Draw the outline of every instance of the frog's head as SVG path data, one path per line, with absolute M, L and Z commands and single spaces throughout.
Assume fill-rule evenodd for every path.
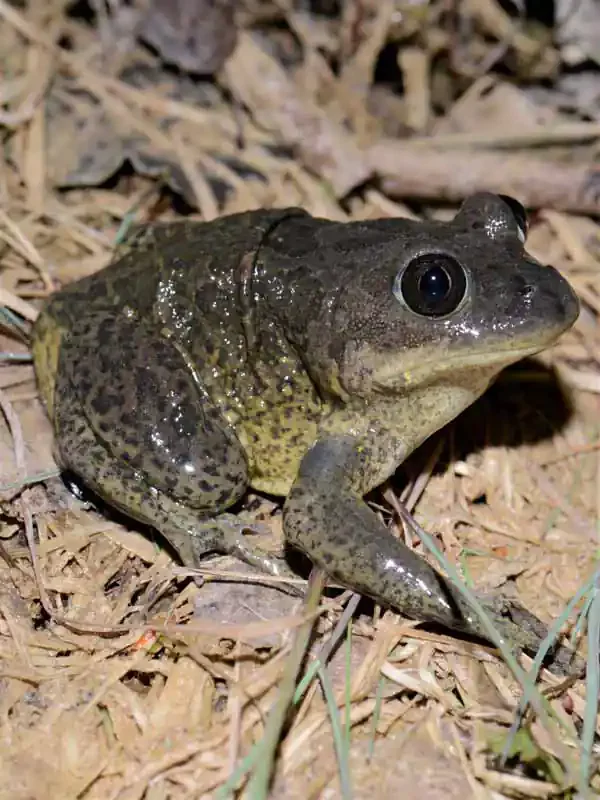
M 523 208 L 513 199 L 481 192 L 467 200 L 451 222 L 419 222 L 397 219 L 358 222 L 347 225 L 298 220 L 295 236 L 282 235 L 278 240 L 288 257 L 286 273 L 296 300 L 292 328 L 299 332 L 307 365 L 320 384 L 341 397 L 404 394 L 429 384 L 468 387 L 474 400 L 504 366 L 550 345 L 573 324 L 578 314 L 578 301 L 568 282 L 552 267 L 541 264 L 525 252 L 526 218 Z

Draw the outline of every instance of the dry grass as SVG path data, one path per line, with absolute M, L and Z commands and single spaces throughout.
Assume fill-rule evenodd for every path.
M 514 194 L 537 209 L 528 243 L 532 253 L 562 269 L 584 301 L 580 320 L 552 351 L 504 377 L 481 402 L 410 461 L 395 487 L 426 529 L 435 531 L 446 555 L 479 590 L 503 589 L 546 621 L 553 620 L 596 567 L 600 512 L 600 231 L 594 218 L 600 211 L 594 166 L 600 115 L 561 108 L 564 55 L 547 35 L 502 11 L 496 0 L 471 0 L 456 17 L 444 3 L 347 2 L 337 19 L 292 11 L 292 2 L 241 2 L 238 47 L 213 82 L 180 81 L 174 72 L 151 73 L 160 61 L 96 8 L 103 24 L 95 27 L 72 15 L 62 0 L 0 3 L 0 116 L 4 144 L 0 157 L 0 352 L 0 404 L 5 422 L 0 427 L 0 798 L 172 799 L 211 797 L 261 738 L 301 613 L 300 603 L 273 580 L 258 578 L 228 559 L 211 560 L 196 584 L 150 539 L 73 498 L 56 476 L 50 427 L 39 402 L 27 348 L 27 331 L 41 301 L 56 287 L 104 266 L 123 223 L 173 218 L 181 207 L 164 183 L 182 194 L 201 219 L 261 206 L 301 205 L 317 215 L 338 219 L 449 213 L 445 207 L 402 205 L 400 199 L 450 203 L 481 187 Z M 540 685 L 563 729 L 573 764 L 562 763 L 551 735 L 535 718 L 507 770 L 498 769 L 496 737 L 512 723 L 520 688 L 490 649 L 420 628 L 397 615 L 368 608 L 352 622 L 352 636 L 326 660 L 347 741 L 355 797 L 550 797 L 563 776 L 582 762 L 579 741 L 586 700 L 585 685 L 542 674 Z M 314 681 L 300 700 L 279 751 L 273 797 L 339 797 L 338 764 L 325 697 Z M 383 51 L 399 41 L 403 97 L 372 80 Z M 350 593 L 322 601 L 313 654 L 330 639 Z M 256 497 L 248 504 L 271 528 L 275 548 L 281 540 L 279 507 Z M 554 87 L 542 107 L 523 89 L 542 77 Z M 138 84 L 123 81 L 123 71 L 136 63 Z M 114 177 L 125 158 L 136 167 Z M 516 80 L 500 80 L 498 66 Z

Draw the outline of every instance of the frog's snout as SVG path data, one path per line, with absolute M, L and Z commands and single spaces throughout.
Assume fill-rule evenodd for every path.
M 537 329 L 542 335 L 547 334 L 548 341 L 553 340 L 573 325 L 579 314 L 579 301 L 575 292 L 567 280 L 553 266 L 545 266 L 535 263 L 529 263 L 521 276 L 523 282 L 515 292 L 509 314 L 515 319 L 522 318 L 525 328 Z
M 574 324 L 579 315 L 580 305 L 577 295 L 568 281 L 556 270 L 552 267 L 546 267 L 546 269 L 552 269 L 556 277 L 556 285 L 553 291 L 545 290 L 543 283 L 538 288 L 542 296 L 542 307 L 549 306 L 548 312 L 550 321 L 554 321 L 561 331 L 566 330 Z

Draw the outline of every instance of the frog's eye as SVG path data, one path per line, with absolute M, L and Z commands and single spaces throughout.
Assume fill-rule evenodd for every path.
M 394 294 L 402 299 L 409 308 L 418 315 L 429 317 L 441 317 L 449 315 L 459 307 L 465 295 L 467 284 L 465 271 L 458 261 L 447 255 L 433 253 L 421 255 L 413 259 L 396 278 L 394 286 Z
M 524 243 L 526 239 L 528 231 L 528 221 L 525 209 L 521 203 L 511 196 L 500 194 L 499 196 L 510 209 L 512 213 L 518 229 L 520 242 Z

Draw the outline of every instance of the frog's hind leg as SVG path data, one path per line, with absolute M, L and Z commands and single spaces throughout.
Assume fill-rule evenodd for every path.
M 183 564 L 195 568 L 204 556 L 212 552 L 232 555 L 265 573 L 280 577 L 296 578 L 284 560 L 276 557 L 251 544 L 243 531 L 252 529 L 252 525 L 239 519 L 236 515 L 225 513 L 213 518 L 204 519 L 147 483 L 144 476 L 123 462 L 111 461 L 104 447 L 98 440 L 83 416 L 73 426 L 70 422 L 71 412 L 76 410 L 70 402 L 61 401 L 56 407 L 55 422 L 57 437 L 62 441 L 57 452 L 57 458 L 62 468 L 70 470 L 101 498 L 130 517 L 157 529 L 173 547 Z
M 95 321 L 92 314 L 77 324 L 61 346 L 55 395 L 54 418 L 58 459 L 62 467 L 73 471 L 92 491 L 131 517 L 156 528 L 171 543 L 186 566 L 195 566 L 208 551 L 232 554 L 263 571 L 280 576 L 292 574 L 285 563 L 250 545 L 241 531 L 251 527 L 230 514 L 220 514 L 242 496 L 247 486 L 247 465 L 244 452 L 234 433 L 220 419 L 219 412 L 186 369 L 178 352 L 170 342 L 144 326 L 122 317 Z

